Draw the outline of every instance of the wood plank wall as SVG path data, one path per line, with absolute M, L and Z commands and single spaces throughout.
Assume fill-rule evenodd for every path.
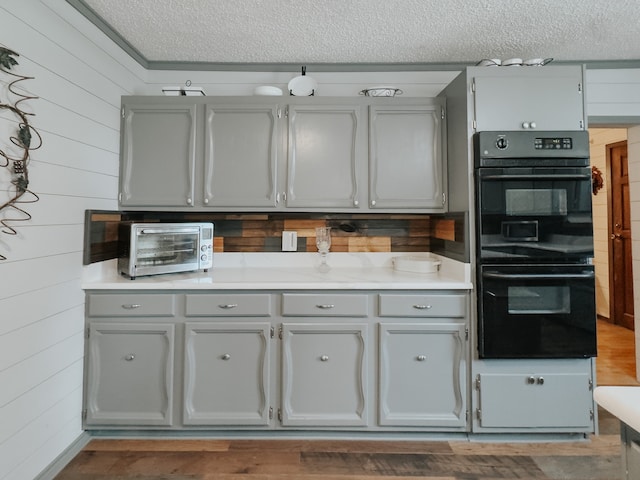
M 332 252 L 427 252 L 444 241 L 456 243 L 464 250 L 464 229 L 462 216 L 451 218 L 441 215 L 411 214 L 228 214 L 187 213 L 161 214 L 152 212 L 87 211 L 84 263 L 88 264 L 117 257 L 118 224 L 135 221 L 158 222 L 212 221 L 215 227 L 214 250 L 218 252 L 281 252 L 282 231 L 294 231 L 298 234 L 297 252 L 316 252 L 315 228 L 325 226 L 332 227 Z

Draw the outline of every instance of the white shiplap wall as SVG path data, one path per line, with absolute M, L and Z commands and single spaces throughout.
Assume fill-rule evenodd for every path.
M 115 209 L 117 192 L 120 95 L 132 93 L 145 79 L 146 73 L 64 2 L 57 0 L 3 0 L 0 4 L 0 44 L 20 54 L 15 72 L 36 78 L 20 84 L 39 99 L 30 101 L 23 107 L 35 113 L 30 123 L 42 134 L 43 146 L 31 153 L 30 186 L 40 197 L 40 202 L 23 206 L 33 217 L 31 221 L 17 224 L 18 236 L 0 235 L 0 250 L 8 259 L 0 263 L 0 479 L 24 480 L 34 478 L 81 435 L 82 377 L 84 346 L 84 299 L 80 284 L 82 265 L 83 220 L 85 209 Z M 0 114 L 0 149 L 8 149 L 8 136 L 15 133 L 16 121 L 5 109 Z M 5 168 L 0 173 L 0 198 L 6 197 L 9 177 Z M 0 100 L 7 102 L 6 76 L 0 73 Z

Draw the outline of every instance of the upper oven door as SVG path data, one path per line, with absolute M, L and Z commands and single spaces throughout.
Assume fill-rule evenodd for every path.
M 593 240 L 591 190 L 591 172 L 589 167 L 517 167 L 491 168 L 476 169 L 476 182 L 479 261 L 483 263 L 490 262 L 582 262 L 593 256 Z
M 561 358 L 596 356 L 596 337 L 595 284 L 594 267 L 590 265 L 483 265 L 480 269 L 479 325 L 478 340 L 480 358 Z

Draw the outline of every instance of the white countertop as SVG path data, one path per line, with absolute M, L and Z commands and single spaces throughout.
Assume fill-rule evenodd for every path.
M 597 403 L 634 430 L 640 432 L 640 387 L 632 386 L 602 386 L 595 389 L 594 394 L 594 398 Z
M 208 272 L 176 273 L 142 277 L 131 280 L 119 274 L 116 259 L 84 266 L 82 285 L 84 290 L 116 289 L 155 290 L 159 289 L 178 290 L 187 289 L 238 290 L 345 289 L 369 290 L 384 289 L 400 290 L 429 289 L 468 290 L 473 288 L 469 264 L 434 255 L 441 263 L 439 272 L 426 274 L 395 271 L 391 259 L 404 254 L 380 253 L 330 253 L 328 257 L 329 271 L 325 273 L 318 271 L 319 256 L 315 253 L 218 253 L 214 254 L 214 267 Z

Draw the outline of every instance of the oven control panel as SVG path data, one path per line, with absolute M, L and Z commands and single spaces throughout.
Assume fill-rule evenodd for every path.
M 573 149 L 573 142 L 572 138 L 566 137 L 558 137 L 544 138 L 536 137 L 534 140 L 534 149 L 539 150 L 556 149 Z

